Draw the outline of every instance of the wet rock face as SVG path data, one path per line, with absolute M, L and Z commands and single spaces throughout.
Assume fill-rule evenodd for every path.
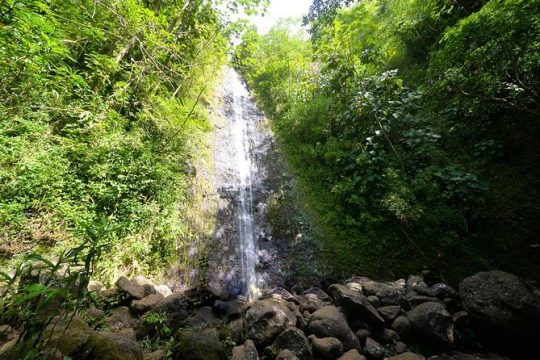
M 527 345 L 531 343 L 540 341 L 540 290 L 532 287 L 514 275 L 500 271 L 492 271 L 488 272 L 481 272 L 465 279 L 459 284 L 459 293 L 461 297 L 462 304 L 465 309 L 475 321 L 477 326 L 487 333 L 502 345 L 513 347 Z

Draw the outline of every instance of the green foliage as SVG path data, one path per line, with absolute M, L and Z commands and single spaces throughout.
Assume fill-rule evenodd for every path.
M 538 96 L 538 42 L 540 38 L 538 1 L 498 0 L 483 2 L 467 1 L 369 0 L 339 11 L 342 2 L 314 2 L 309 20 L 316 31 L 310 44 L 281 25 L 263 36 L 248 31 L 236 51 L 238 67 L 252 86 L 281 139 L 288 159 L 300 178 L 303 189 L 326 234 L 323 257 L 331 259 L 338 276 L 356 272 L 376 275 L 417 271 L 426 266 L 438 268 L 452 280 L 478 269 L 495 266 L 533 277 L 530 269 L 538 267 L 533 256 L 523 257 L 536 242 L 539 193 L 534 183 L 539 171 L 537 155 L 532 149 L 538 148 Z M 519 174 L 519 180 L 509 177 L 510 173 Z M 509 196 L 517 200 L 511 205 Z

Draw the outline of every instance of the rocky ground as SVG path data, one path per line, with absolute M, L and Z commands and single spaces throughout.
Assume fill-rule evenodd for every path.
M 325 289 L 315 287 L 296 294 L 279 287 L 265 294 L 258 301 L 248 304 L 243 297 L 220 298 L 204 287 L 173 294 L 167 286 L 158 286 L 141 277 L 131 279 L 121 277 L 113 288 L 103 290 L 98 283 L 91 283 L 89 288 L 96 295 L 100 305 L 67 317 L 57 317 L 45 332 L 49 342 L 43 358 L 54 359 L 175 359 L 202 360 L 225 359 L 244 360 L 263 359 L 418 360 L 461 359 L 465 360 L 519 358 L 538 358 L 537 344 L 540 339 L 540 291 L 513 275 L 498 271 L 477 273 L 463 280 L 457 290 L 432 278 L 413 275 L 393 282 L 377 282 L 364 277 L 354 277 L 341 284 L 334 284 Z M 0 359 L 15 359 L 17 331 L 4 324 L 0 345 Z M 505 355 L 494 354 L 494 349 Z

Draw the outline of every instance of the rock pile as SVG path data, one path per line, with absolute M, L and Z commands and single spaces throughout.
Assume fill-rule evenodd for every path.
M 120 278 L 113 289 L 105 289 L 92 285 L 105 305 L 102 309 L 93 308 L 48 331 L 51 336 L 48 358 L 99 359 L 151 359 L 224 360 L 230 358 L 234 360 L 278 359 L 285 360 L 337 359 L 342 360 L 389 360 L 500 359 L 505 357 L 486 353 L 491 348 L 480 345 L 476 333 L 497 334 L 509 338 L 523 337 L 528 341 L 539 340 L 540 300 L 539 291 L 510 274 L 494 271 L 473 275 L 460 284 L 459 293 L 444 283 L 428 283 L 420 275 L 392 282 L 379 282 L 363 277 L 355 277 L 327 289 L 311 288 L 299 294 L 292 294 L 284 289 L 275 289 L 250 305 L 242 298 L 222 299 L 206 289 L 196 289 L 172 294 L 166 287 L 154 285 L 140 277 L 134 279 Z M 155 342 L 162 347 L 157 349 L 147 345 L 160 338 L 169 342 Z

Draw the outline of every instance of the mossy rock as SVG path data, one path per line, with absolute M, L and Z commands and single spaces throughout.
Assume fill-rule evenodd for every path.
M 226 360 L 227 356 L 226 351 L 223 345 L 219 340 L 217 329 L 208 329 L 202 332 L 193 330 L 181 329 L 176 333 L 177 345 L 176 350 L 174 355 L 174 359 L 191 360 Z

